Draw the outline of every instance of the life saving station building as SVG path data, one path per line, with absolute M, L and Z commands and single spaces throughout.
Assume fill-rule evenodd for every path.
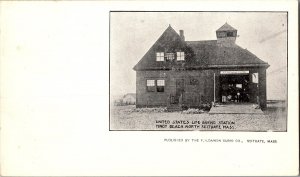
M 184 33 L 181 29 L 179 35 L 170 25 L 142 58 L 134 67 L 136 74 L 136 107 L 153 107 L 157 106 L 178 107 L 186 106 L 187 107 L 198 107 L 204 104 L 210 103 L 230 104 L 232 103 L 237 104 L 252 103 L 259 104 L 261 108 L 266 108 L 266 70 L 270 65 L 263 61 L 246 49 L 239 46 L 235 43 L 237 35 L 237 30 L 226 23 L 216 31 L 217 40 L 199 41 L 185 41 Z

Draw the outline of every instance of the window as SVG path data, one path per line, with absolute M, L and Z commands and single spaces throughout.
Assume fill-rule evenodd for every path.
M 164 52 L 157 52 L 156 55 L 156 61 L 164 61 Z
M 147 91 L 150 92 L 154 92 L 155 90 L 155 80 L 147 80 L 147 84 L 146 82 L 147 87 Z
M 172 61 L 176 58 L 175 57 L 174 53 L 166 53 L 166 60 L 168 61 Z
M 183 61 L 184 59 L 184 52 L 177 52 L 177 60 L 179 61 Z
M 253 73 L 252 76 L 252 83 L 258 83 L 258 73 Z
M 165 80 L 157 80 L 157 92 L 164 92 Z
M 150 92 L 164 92 L 165 82 L 165 80 L 161 79 L 157 80 L 147 80 L 146 84 L 147 86 L 147 91 Z
M 226 32 L 217 32 L 217 37 L 220 38 L 226 37 Z
M 242 84 L 236 84 L 236 88 L 242 88 Z
M 227 37 L 233 37 L 233 32 L 227 32 Z
M 190 85 L 198 85 L 199 83 L 197 79 L 195 78 L 190 78 Z

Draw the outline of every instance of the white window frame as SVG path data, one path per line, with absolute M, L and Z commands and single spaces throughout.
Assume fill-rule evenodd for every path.
M 146 82 L 146 86 L 147 92 L 155 92 L 156 90 L 155 80 L 153 79 L 147 79 Z
M 147 82 L 146 86 L 155 86 L 155 80 L 147 80 Z
M 158 80 L 157 81 L 157 86 L 165 86 L 165 80 L 160 79 Z
M 177 52 L 177 61 L 184 61 L 185 60 L 185 56 L 184 52 Z
M 161 79 L 157 79 L 159 80 L 156 80 L 157 87 L 156 90 L 157 92 L 164 92 L 165 90 L 165 80 Z M 162 86 L 162 90 L 160 91 L 159 91 L 159 87 L 160 89 Z
M 157 52 L 156 55 L 156 61 L 164 61 L 164 52 Z

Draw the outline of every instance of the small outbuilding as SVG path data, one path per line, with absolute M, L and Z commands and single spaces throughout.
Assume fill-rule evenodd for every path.
M 122 100 L 123 104 L 129 105 L 133 105 L 136 104 L 136 94 L 134 93 L 129 93 L 125 95 L 124 95 Z

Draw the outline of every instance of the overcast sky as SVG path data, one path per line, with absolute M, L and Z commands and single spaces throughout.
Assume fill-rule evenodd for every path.
M 209 40 L 215 40 L 216 36 L 215 31 L 226 22 L 238 30 L 238 36 L 236 43 L 243 48 L 246 48 L 261 59 L 269 63 L 270 67 L 267 70 L 267 99 L 285 99 L 286 93 L 287 77 L 286 79 L 287 65 L 287 18 L 286 13 L 247 12 L 181 12 L 112 12 L 110 26 L 110 61 L 111 95 L 120 95 L 128 93 L 135 93 L 135 72 L 132 68 L 139 61 L 170 24 L 179 34 L 179 30 L 183 29 L 186 41 Z

